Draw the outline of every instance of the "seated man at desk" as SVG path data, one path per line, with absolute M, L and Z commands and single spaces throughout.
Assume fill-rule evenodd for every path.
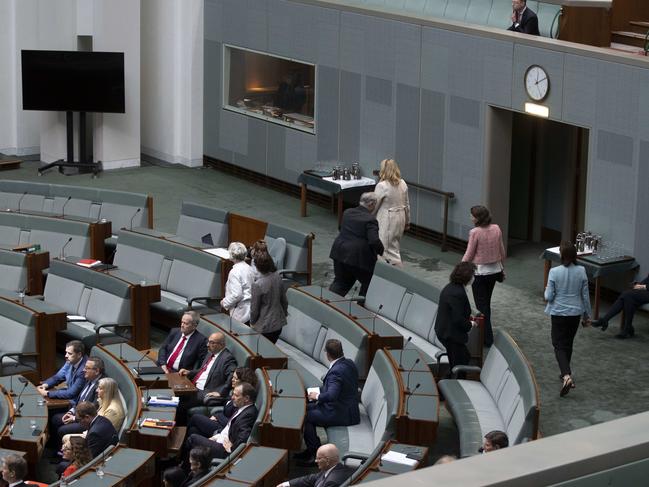
M 51 420 L 51 436 L 54 436 L 59 442 L 62 437 L 67 434 L 74 434 L 83 432 L 84 428 L 76 421 L 75 412 L 75 408 L 78 403 L 85 401 L 97 404 L 97 387 L 100 379 L 104 377 L 104 364 L 102 359 L 98 357 L 92 356 L 86 360 L 83 370 L 84 370 L 85 385 L 77 397 L 70 400 L 71 407 L 67 412 L 54 414 Z
M 196 446 L 203 446 L 209 448 L 211 453 L 214 458 L 224 458 L 233 451 L 241 444 L 247 442 L 249 436 L 258 413 L 257 409 L 254 403 L 257 395 L 255 388 L 251 385 L 247 383 L 243 383 L 235 387 L 232 397 L 236 410 L 225 426 L 221 429 L 214 432 L 213 436 L 206 438 L 199 434 L 192 434 L 187 440 L 185 446 L 186 453 Z
M 110 420 L 97 414 L 97 409 L 95 405 L 87 401 L 83 401 L 76 406 L 76 420 L 82 426 L 84 431 L 87 430 L 86 441 L 88 447 L 94 459 L 98 456 L 110 445 L 117 445 L 118 441 L 118 434 Z
M 296 459 L 300 460 L 299 465 L 306 466 L 311 466 L 315 465 L 316 452 L 320 446 L 320 440 L 316 432 L 316 426 L 346 426 L 358 424 L 360 420 L 360 415 L 358 403 L 358 371 L 354 362 L 344 357 L 341 341 L 334 339 L 328 339 L 325 345 L 326 356 L 330 363 L 328 371 L 323 380 L 323 385 L 319 392 L 308 392 L 307 412 L 304 427 L 304 438 L 306 446 L 306 450 L 296 455 Z
M 182 316 L 180 328 L 173 329 L 168 335 L 158 352 L 158 357 L 157 364 L 163 369 L 165 373 L 175 372 L 181 369 L 193 370 L 202 363 L 207 352 L 206 339 L 200 332 L 196 331 L 200 318 L 199 314 L 194 311 L 187 311 Z
M 65 351 L 65 364 L 56 374 L 42 382 L 37 388 L 38 391 L 43 397 L 55 399 L 73 399 L 77 397 L 85 385 L 84 368 L 86 360 L 84 344 L 78 340 L 72 340 L 66 344 Z M 67 387 L 58 389 L 52 389 L 65 381 Z
M 187 410 L 192 407 L 205 405 L 209 407 L 224 404 L 229 397 L 232 381 L 232 376 L 237 366 L 237 361 L 226 347 L 225 336 L 220 332 L 216 332 L 210 335 L 207 344 L 208 352 L 200 368 L 192 370 L 180 369 L 178 374 L 188 377 L 195 385 L 198 390 L 196 394 L 190 397 L 186 396 L 181 397 L 176 417 L 176 421 L 182 421 L 186 415 Z
M 27 487 L 28 484 L 24 483 L 24 479 L 27 475 L 28 471 L 28 464 L 24 458 L 15 454 L 11 454 L 4 457 L 1 461 L 1 465 L 2 479 L 6 482 L 8 486 L 15 487 Z
M 621 332 L 615 336 L 617 338 L 624 339 L 633 337 L 636 334 L 632 323 L 634 315 L 637 309 L 643 305 L 649 303 L 649 292 L 648 288 L 649 282 L 649 275 L 642 281 L 633 283 L 632 289 L 622 292 L 606 314 L 601 318 L 591 322 L 591 326 L 595 327 L 599 327 L 604 331 L 607 329 L 609 320 L 622 311 L 624 311 L 624 321 Z
M 338 448 L 333 444 L 326 444 L 318 448 L 315 459 L 319 472 L 300 477 L 278 484 L 278 487 L 338 487 L 350 477 L 354 471 L 340 463 L 340 458 Z

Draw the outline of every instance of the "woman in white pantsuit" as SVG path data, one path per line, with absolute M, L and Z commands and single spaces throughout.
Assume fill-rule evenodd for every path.
M 409 227 L 410 219 L 410 210 L 407 185 L 401 177 L 399 167 L 393 159 L 386 159 L 381 162 L 379 175 L 380 181 L 376 186 L 374 191 L 377 197 L 376 216 L 379 226 L 379 237 L 385 249 L 382 258 L 391 264 L 401 266 L 402 264 L 400 253 L 400 240 L 405 230 Z

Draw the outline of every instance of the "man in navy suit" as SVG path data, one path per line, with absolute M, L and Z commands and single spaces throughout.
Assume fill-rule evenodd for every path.
M 512 0 L 512 4 L 513 12 L 511 17 L 512 25 L 507 30 L 539 36 L 540 34 L 538 24 L 538 17 L 532 10 L 527 7 L 526 0 Z
M 14 454 L 10 454 L 2 458 L 1 473 L 0 477 L 9 485 L 13 487 L 27 487 L 28 484 L 24 483 L 24 479 L 27 475 L 28 471 L 28 465 L 25 459 L 21 456 Z
M 330 363 L 329 369 L 323 380 L 323 385 L 319 392 L 310 392 L 308 396 L 309 401 L 304 427 L 304 438 L 306 446 L 306 450 L 296 456 L 302 466 L 314 466 L 316 452 L 321 444 L 316 432 L 316 426 L 346 426 L 358 424 L 360 420 L 360 415 L 358 403 L 358 371 L 354 362 L 344 357 L 341 341 L 334 339 L 328 339 L 325 345 L 326 356 Z
M 86 438 L 87 445 L 94 459 L 98 456 L 110 445 L 116 445 L 118 442 L 118 434 L 110 420 L 102 416 L 97 416 L 97 409 L 95 405 L 85 401 L 78 404 L 76 408 L 76 420 L 87 431 Z
M 347 209 L 343 214 L 340 232 L 333 244 L 330 253 L 330 257 L 334 262 L 334 280 L 329 289 L 338 295 L 345 296 L 357 280 L 361 283 L 360 295 L 365 296 L 373 274 L 378 255 L 383 255 L 384 248 L 379 238 L 379 229 L 377 220 L 373 214 L 377 203 L 377 198 L 374 192 L 362 194 L 358 207 Z
M 207 350 L 207 340 L 200 332 L 196 331 L 200 318 L 199 314 L 194 311 L 187 311 L 182 316 L 180 328 L 173 329 L 169 334 L 159 350 L 157 364 L 163 369 L 165 373 L 171 372 L 175 372 L 182 369 L 193 370 L 199 367 L 203 363 Z
M 84 355 L 85 351 L 85 347 L 81 341 L 74 340 L 67 343 L 65 349 L 65 357 L 66 361 L 63 367 L 53 376 L 42 382 L 37 388 L 38 392 L 45 398 L 60 399 L 76 399 L 86 384 L 84 368 L 87 357 Z M 67 387 L 59 389 L 53 389 L 54 387 L 65 382 Z

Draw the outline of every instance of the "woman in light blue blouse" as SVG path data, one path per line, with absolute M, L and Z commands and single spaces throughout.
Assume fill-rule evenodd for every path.
M 551 337 L 556 357 L 561 373 L 562 386 L 560 392 L 560 396 L 565 396 L 574 385 L 570 364 L 574 339 L 579 325 L 580 317 L 584 319 L 584 326 L 590 323 L 590 304 L 588 284 L 588 279 L 584 267 L 576 265 L 577 251 L 573 244 L 569 242 L 563 242 L 560 247 L 561 265 L 551 269 L 544 295 L 547 302 L 545 313 L 551 315 Z

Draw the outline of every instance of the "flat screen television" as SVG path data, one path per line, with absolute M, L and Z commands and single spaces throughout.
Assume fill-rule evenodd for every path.
M 54 51 L 36 50 L 21 50 L 22 66 L 22 94 L 24 110 L 93 112 L 114 113 L 125 113 L 124 53 L 119 52 Z

